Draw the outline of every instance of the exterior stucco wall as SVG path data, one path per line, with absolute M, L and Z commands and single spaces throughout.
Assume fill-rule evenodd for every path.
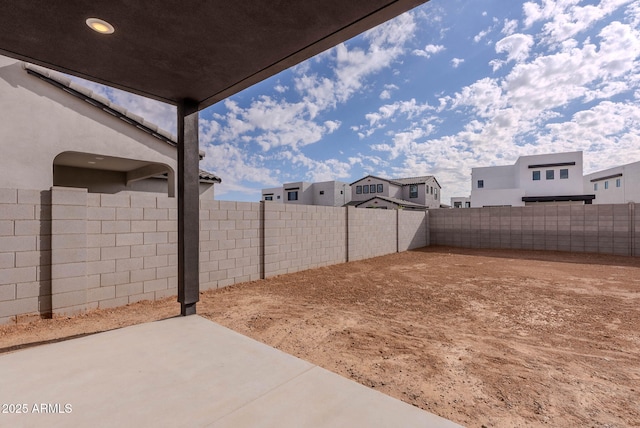
M 585 193 L 591 193 L 597 195 L 593 202 L 595 204 L 629 203 L 628 202 L 640 203 L 640 162 L 633 163 L 612 168 L 585 175 L 583 182 Z M 620 179 L 620 187 L 616 187 L 616 179 Z M 602 178 L 614 176 L 619 174 L 622 176 L 603 179 Z M 597 183 L 597 190 L 593 185 Z M 604 185 L 608 182 L 608 186 Z
M 53 184 L 53 161 L 58 154 L 68 151 L 92 153 L 97 155 L 132 159 L 163 164 L 176 171 L 175 148 L 67 93 L 27 73 L 19 62 L 0 56 L 0 142 L 3 148 L 3 155 L 0 159 L 0 188 L 48 190 Z
M 568 152 L 551 154 L 524 156 L 520 157 L 514 165 L 472 168 L 472 177 L 471 207 L 494 206 L 523 206 L 526 204 L 521 199 L 525 196 L 558 196 L 581 195 L 585 193 L 583 184 L 582 173 L 583 164 L 582 152 Z M 568 179 L 560 179 L 560 169 L 568 169 Z M 546 171 L 553 171 L 554 179 L 546 179 Z M 533 171 L 540 172 L 540 180 L 533 180 Z M 576 165 L 548 166 L 541 166 L 574 162 Z M 483 180 L 483 188 L 478 187 L 478 180 Z M 533 169 L 529 167 L 539 165 Z
M 381 180 L 374 177 L 366 177 L 352 184 L 351 189 L 352 196 L 351 201 L 364 201 L 376 196 L 384 196 L 398 198 L 401 193 L 401 187 L 392 184 L 385 180 Z M 375 193 L 357 193 L 357 186 L 369 186 L 373 185 L 377 187 Z M 383 191 L 380 193 L 377 192 L 377 188 L 380 183 L 383 187 Z

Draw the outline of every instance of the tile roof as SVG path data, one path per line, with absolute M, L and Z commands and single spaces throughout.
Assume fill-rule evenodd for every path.
M 353 206 L 358 206 L 366 203 L 371 201 L 375 199 L 379 199 L 404 207 L 415 209 L 426 209 L 428 208 L 424 205 L 419 204 L 400 199 L 378 195 L 367 200 L 363 201 L 357 201 Z M 350 201 L 353 202 L 355 201 Z

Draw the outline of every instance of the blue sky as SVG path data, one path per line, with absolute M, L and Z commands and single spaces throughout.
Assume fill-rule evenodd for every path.
M 434 174 L 442 186 L 443 202 L 448 203 L 450 196 L 469 196 L 471 167 L 511 164 L 521 155 L 583 150 L 585 173 L 640 160 L 640 0 L 538 0 L 526 2 L 497 0 L 432 0 L 422 6 L 200 112 L 200 145 L 207 155 L 200 166 L 220 176 L 224 182 L 216 188 L 216 200 L 258 201 L 261 188 L 280 186 L 283 182 L 340 180 L 350 182 L 369 174 L 392 178 Z M 91 83 L 94 90 L 164 128 L 175 132 L 175 108 Z

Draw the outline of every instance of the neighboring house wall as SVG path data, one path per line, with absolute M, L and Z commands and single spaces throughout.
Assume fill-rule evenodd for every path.
M 262 189 L 262 201 L 270 201 L 283 203 L 284 201 L 283 197 L 284 193 L 284 187 L 279 187 L 275 188 Z
M 451 197 L 451 207 L 454 208 L 469 208 L 471 203 L 470 197 Z
M 89 188 L 90 192 L 116 193 L 126 191 L 158 192 L 173 195 L 176 188 L 177 150 L 164 131 L 149 123 L 72 82 L 61 74 L 30 66 L 28 73 L 23 63 L 0 56 L 0 141 L 4 152 L 0 159 L 0 187 L 8 188 L 49 190 L 53 185 Z M 100 100 L 105 111 L 49 83 L 54 82 L 66 89 L 88 97 L 89 102 Z M 213 198 L 213 182 L 200 181 L 201 196 Z M 130 124 L 115 116 L 115 112 L 125 115 Z M 37 71 L 48 80 L 44 80 L 31 74 Z M 168 180 L 152 178 L 167 173 Z M 136 126 L 146 127 L 149 132 L 143 131 Z
M 69 94 L 25 72 L 22 63 L 0 56 L 0 140 L 4 152 L 0 159 L 0 186 L 7 188 L 48 190 L 53 184 L 53 163 L 58 154 L 69 151 L 132 159 L 166 165 L 171 171 L 176 172 L 175 148 Z
M 61 166 L 54 166 L 54 186 L 69 187 L 80 187 L 85 188 L 91 193 L 100 193 L 113 194 L 118 193 L 141 192 L 168 194 L 168 184 L 167 179 L 154 177 L 126 184 L 126 172 L 90 169 Z M 214 185 L 210 183 L 199 182 L 200 199 L 214 200 Z
M 322 206 L 330 206 L 337 207 L 342 206 L 351 201 L 351 191 L 349 186 L 347 183 L 336 181 L 324 182 L 314 183 L 312 187 L 313 197 L 313 205 Z
M 369 175 L 351 184 L 352 201 L 366 201 L 377 196 L 383 196 L 406 201 L 413 204 L 418 204 L 430 208 L 439 208 L 441 189 L 437 181 L 434 177 L 424 177 L 393 179 L 389 180 Z M 369 203 L 358 206 L 361 207 L 370 207 Z M 397 204 L 392 204 L 393 208 L 397 208 Z M 412 186 L 416 186 L 415 190 Z M 382 202 L 378 201 L 378 205 Z
M 387 180 L 372 176 L 368 176 L 351 184 L 352 201 L 365 201 L 376 196 L 386 196 L 399 199 L 402 199 L 401 194 L 402 190 L 401 186 L 394 185 Z M 372 194 L 371 190 L 375 190 Z
M 342 206 L 351 200 L 350 188 L 348 184 L 340 181 L 317 182 L 316 183 L 302 182 L 284 183 L 282 187 L 262 189 L 262 201 L 268 201 L 281 202 L 287 204 L 327 206 Z
M 583 165 L 582 152 L 561 153 L 527 156 L 521 156 L 514 165 L 472 168 L 472 177 L 471 207 L 491 206 L 525 206 L 524 197 L 567 196 L 583 195 L 584 191 L 582 180 L 582 171 Z
M 640 162 L 636 162 L 592 173 L 584 176 L 584 187 L 586 192 L 596 194 L 593 204 L 604 204 L 636 202 L 640 202 Z

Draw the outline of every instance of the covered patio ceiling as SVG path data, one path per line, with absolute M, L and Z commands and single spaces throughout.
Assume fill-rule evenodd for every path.
M 189 99 L 202 109 L 427 1 L 423 0 L 254 0 L 243 2 L 220 0 L 175 2 L 170 0 L 68 0 L 62 1 L 40 0 L 0 1 L 0 53 L 12 57 L 172 104 Z M 106 35 L 94 32 L 84 22 L 89 18 L 99 18 L 111 24 L 116 31 Z

